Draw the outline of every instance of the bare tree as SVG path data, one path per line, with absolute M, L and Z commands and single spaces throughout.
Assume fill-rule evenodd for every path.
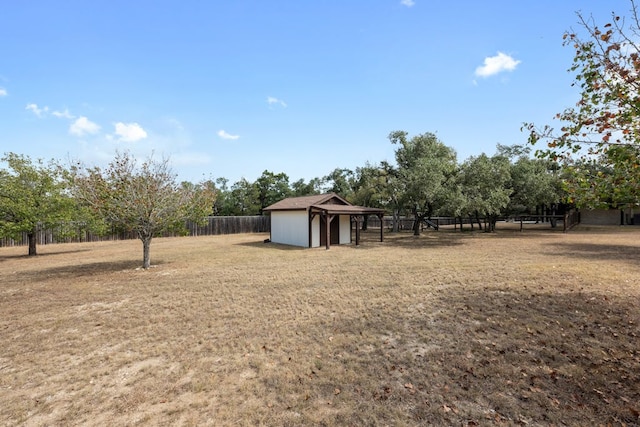
M 98 167 L 89 168 L 75 167 L 73 171 L 75 195 L 80 201 L 89 206 L 96 215 L 108 224 L 118 229 L 135 232 L 143 244 L 143 269 L 150 268 L 150 245 L 153 237 L 167 231 L 180 232 L 185 230 L 186 220 L 202 221 L 211 213 L 216 194 L 209 185 L 179 185 L 176 181 L 176 177 L 170 168 L 168 158 L 157 161 L 151 157 L 139 166 L 133 156 L 129 152 L 115 154 L 115 158 L 104 171 Z

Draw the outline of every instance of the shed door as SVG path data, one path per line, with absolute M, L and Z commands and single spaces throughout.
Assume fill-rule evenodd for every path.
M 340 231 L 339 216 L 335 216 L 333 220 L 330 224 L 330 245 L 334 245 L 340 244 Z M 320 246 L 326 246 L 326 225 L 324 220 L 320 220 Z

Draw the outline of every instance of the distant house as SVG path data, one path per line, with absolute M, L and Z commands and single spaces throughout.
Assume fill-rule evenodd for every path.
M 622 221 L 621 219 L 622 213 L 620 209 L 586 209 L 580 211 L 580 223 L 586 225 L 621 225 Z
M 356 224 L 356 246 L 360 243 L 360 229 L 359 225 L 364 215 L 377 215 L 382 220 L 384 213 L 383 209 L 365 207 L 352 205 L 335 193 L 287 198 L 265 208 L 264 212 L 270 212 L 271 218 L 270 241 L 277 243 L 305 247 L 316 247 L 325 246 L 328 250 L 332 244 L 348 244 L 352 242 L 352 219 Z M 380 231 L 380 241 L 383 241 L 383 227 Z
M 640 215 L 634 212 L 634 205 L 626 205 L 620 208 L 600 209 L 586 209 L 580 211 L 580 223 L 586 225 L 640 225 Z M 637 212 L 637 206 L 635 211 Z

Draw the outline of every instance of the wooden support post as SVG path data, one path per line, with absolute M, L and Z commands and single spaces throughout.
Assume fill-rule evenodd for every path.
M 309 210 L 308 219 L 308 247 L 311 248 L 312 246 L 312 231 L 313 229 L 312 224 L 314 216 L 315 216 L 311 210 Z
M 384 214 L 379 214 L 380 224 L 380 242 L 383 242 L 383 222 Z
M 326 242 L 325 241 L 326 250 L 330 250 L 330 240 L 331 232 L 330 234 L 332 216 L 327 213 L 324 214 L 325 222 Z
M 358 215 L 355 216 L 356 234 L 356 240 L 355 242 L 356 246 L 359 246 L 360 242 L 360 216 Z

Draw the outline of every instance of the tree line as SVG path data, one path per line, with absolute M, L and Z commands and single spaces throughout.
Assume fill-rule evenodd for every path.
M 222 177 L 215 180 L 217 195 L 214 207 L 214 215 L 261 215 L 264 208 L 284 198 L 334 192 L 356 205 L 383 208 L 395 218 L 411 214 L 415 219 L 415 232 L 419 234 L 420 222 L 433 216 L 480 217 L 496 219 L 501 216 L 535 212 L 542 205 L 550 205 L 562 201 L 561 171 L 553 161 L 531 157 L 530 148 L 525 146 L 498 146 L 496 155 L 481 154 L 458 163 L 454 149 L 446 145 L 431 132 L 410 137 L 405 131 L 396 131 L 389 135 L 390 143 L 397 145 L 394 164 L 386 161 L 375 164 L 368 163 L 353 170 L 346 168 L 335 168 L 325 176 L 291 182 L 286 173 L 276 173 L 266 170 L 253 182 L 242 179 L 229 186 L 228 180 Z

